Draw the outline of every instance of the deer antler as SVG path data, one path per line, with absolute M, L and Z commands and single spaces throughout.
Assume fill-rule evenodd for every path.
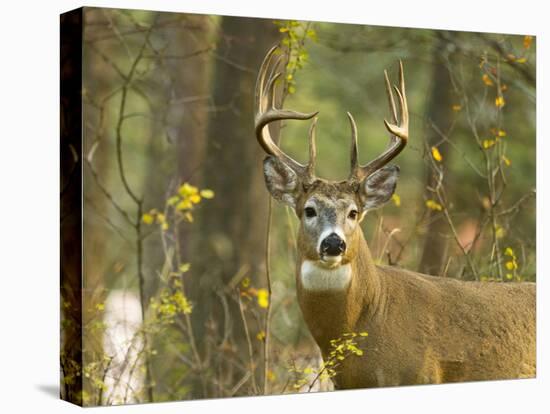
M 357 128 L 352 115 L 348 112 L 352 133 L 351 154 L 351 167 L 350 180 L 360 180 L 369 176 L 384 166 L 401 152 L 407 144 L 409 132 L 408 131 L 409 118 L 405 87 L 403 65 L 401 61 L 399 63 L 399 88 L 394 85 L 393 87 L 399 99 L 399 105 L 400 119 L 398 124 L 398 116 L 394 99 L 386 69 L 384 72 L 385 78 L 386 92 L 388 96 L 389 105 L 392 118 L 392 124 L 384 119 L 384 124 L 391 135 L 390 146 L 379 156 L 365 165 L 359 165 L 358 160 L 357 137 Z
M 288 110 L 279 109 L 275 107 L 276 97 L 274 89 L 276 80 L 280 77 L 281 73 L 277 71 L 282 61 L 283 56 L 282 54 L 273 61 L 278 46 L 274 46 L 268 52 L 261 66 L 256 83 L 255 94 L 255 106 L 256 110 L 255 123 L 255 131 L 257 139 L 262 147 L 268 154 L 278 158 L 299 175 L 307 179 L 312 180 L 314 176 L 315 154 L 315 129 L 316 121 L 315 119 L 309 131 L 310 158 L 307 165 L 303 165 L 290 157 L 281 150 L 272 137 L 268 126 L 271 122 L 289 119 L 306 120 L 313 118 L 319 112 L 304 113 Z

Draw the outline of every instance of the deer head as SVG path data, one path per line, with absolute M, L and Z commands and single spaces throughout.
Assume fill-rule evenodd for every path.
M 357 240 L 362 234 L 359 224 L 367 211 L 381 206 L 390 199 L 395 189 L 399 173 L 397 165 L 386 165 L 404 149 L 408 138 L 408 112 L 402 62 L 399 66 L 399 86 L 394 86 L 399 105 L 399 116 L 386 70 L 385 81 L 392 121 L 383 121 L 391 136 L 390 146 L 383 153 L 369 163 L 362 165 L 358 163 L 357 128 L 353 116 L 347 112 L 351 128 L 351 170 L 347 180 L 336 182 L 316 177 L 314 172 L 316 155 L 315 138 L 316 116 L 318 112 L 304 113 L 276 108 L 275 85 L 281 74 L 278 70 L 282 61 L 282 55 L 276 56 L 277 47 L 272 47 L 263 61 L 256 84 L 256 107 L 255 130 L 258 141 L 268 155 L 264 161 L 264 175 L 267 188 L 273 198 L 292 207 L 300 220 L 299 241 L 300 252 L 304 259 L 331 269 L 351 262 L 357 254 Z M 290 119 L 307 120 L 314 118 L 309 131 L 309 161 L 305 165 L 298 162 L 282 151 L 270 133 L 268 125 L 273 122 Z

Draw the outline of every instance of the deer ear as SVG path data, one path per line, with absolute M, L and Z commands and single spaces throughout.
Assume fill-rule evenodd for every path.
M 264 175 L 266 186 L 273 198 L 294 208 L 296 207 L 296 202 L 298 193 L 299 183 L 297 174 L 290 168 L 277 158 L 272 156 L 267 156 L 264 161 Z
M 390 165 L 382 168 L 363 180 L 360 186 L 359 193 L 360 198 L 363 204 L 363 209 L 365 210 L 375 209 L 380 207 L 388 201 L 394 193 L 399 175 L 399 167 L 394 165 Z

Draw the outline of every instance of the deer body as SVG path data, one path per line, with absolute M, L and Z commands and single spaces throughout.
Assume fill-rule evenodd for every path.
M 330 341 L 349 333 L 368 332 L 363 356 L 351 355 L 340 362 L 334 380 L 336 388 L 356 388 L 413 384 L 533 377 L 536 371 L 535 332 L 535 285 L 531 283 L 496 283 L 466 282 L 448 278 L 429 276 L 393 267 L 378 266 L 374 262 L 359 224 L 370 210 L 379 207 L 389 200 L 394 192 L 400 169 L 388 164 L 405 146 L 408 140 L 408 112 L 402 63 L 399 72 L 399 86 L 393 86 L 398 99 L 397 105 L 386 73 L 386 86 L 392 122 L 384 121 L 391 136 L 390 147 L 367 165 L 358 164 L 357 129 L 353 117 L 348 113 L 352 131 L 351 172 L 348 179 L 340 182 L 329 181 L 315 177 L 315 120 L 310 130 L 310 162 L 304 166 L 287 155 L 275 144 L 268 127 L 269 123 L 286 119 L 312 119 L 317 113 L 307 114 L 276 108 L 274 87 L 282 55 L 273 63 L 275 48 L 267 54 L 260 70 L 256 90 L 257 112 L 255 126 L 257 139 L 268 155 L 264 162 L 264 175 L 267 189 L 275 199 L 292 207 L 300 221 L 297 244 L 296 282 L 298 300 L 305 320 L 326 361 L 332 349 Z
M 535 376 L 535 285 L 531 283 L 507 283 L 463 282 L 454 279 L 428 276 L 392 267 L 373 265 L 365 239 L 360 237 L 361 251 L 356 261 L 350 264 L 353 272 L 348 286 L 343 289 L 312 290 L 304 288 L 301 275 L 303 257 L 298 259 L 296 283 L 299 303 L 308 327 L 326 359 L 332 349 L 329 342 L 347 332 L 369 332 L 365 344 L 365 355 L 361 357 L 352 356 L 345 360 L 334 381 L 337 388 L 352 388 L 531 377 Z

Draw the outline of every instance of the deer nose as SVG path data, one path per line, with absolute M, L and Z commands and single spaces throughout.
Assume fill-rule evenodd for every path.
M 326 237 L 321 243 L 320 248 L 323 255 L 333 256 L 337 256 L 345 252 L 346 246 L 346 242 L 339 237 L 336 233 L 332 233 Z

